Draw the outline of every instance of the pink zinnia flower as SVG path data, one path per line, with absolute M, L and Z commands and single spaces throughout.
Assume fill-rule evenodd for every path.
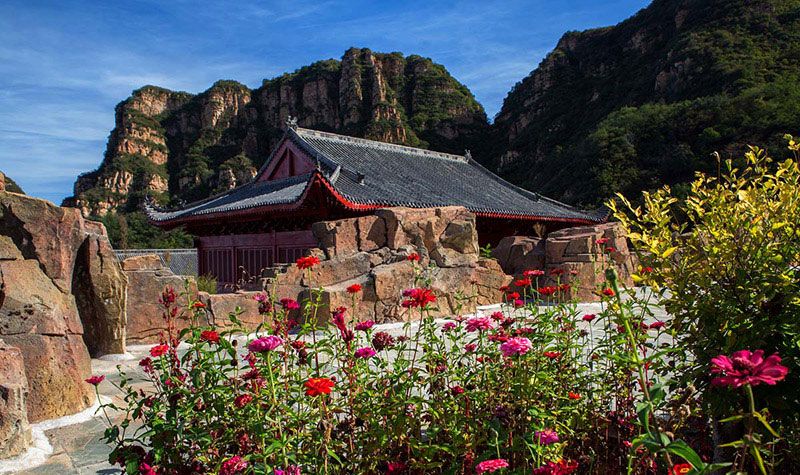
M 100 384 L 105 378 L 105 376 L 101 375 L 94 375 L 84 381 L 87 383 L 96 386 Z
M 479 474 L 488 473 L 492 473 L 497 471 L 501 469 L 509 467 L 509 465 L 507 461 L 503 459 L 494 459 L 481 462 L 476 466 L 476 473 Z
M 355 325 L 355 330 L 358 331 L 366 331 L 372 328 L 375 324 L 375 322 L 371 320 L 367 320 L 367 321 L 360 322 Z
M 284 470 L 278 469 L 274 469 L 274 475 L 301 475 L 301 470 L 299 466 L 293 465 L 289 465 L 291 466 L 287 466 Z
M 470 344 L 466 344 L 464 347 L 465 352 L 470 353 L 474 352 L 477 348 L 477 346 L 476 344 L 468 343 Z
M 235 475 L 240 473 L 244 471 L 248 466 L 248 462 L 239 456 L 234 456 L 222 463 L 219 473 L 219 475 Z
M 355 351 L 355 357 L 358 358 L 367 359 L 372 357 L 376 355 L 376 351 L 373 348 L 369 347 L 362 347 L 364 348 L 360 348 Z
M 523 272 L 523 276 L 530 278 L 531 277 L 540 277 L 545 275 L 545 272 L 541 270 L 527 270 Z
M 488 330 L 493 328 L 493 324 L 490 318 L 486 317 L 474 317 L 466 320 L 466 330 L 469 332 L 483 331 Z
M 550 429 L 543 429 L 545 430 L 535 432 L 534 436 L 537 441 L 540 445 L 550 445 L 559 442 L 559 438 L 557 434 L 554 430 Z
M 248 348 L 251 352 L 258 353 L 264 352 L 271 351 L 283 344 L 283 340 L 279 337 L 275 335 L 270 335 L 265 337 L 261 337 L 249 343 Z
M 528 338 L 522 337 L 515 337 L 508 340 L 500 345 L 500 349 L 504 356 L 509 357 L 516 355 L 523 355 L 532 349 L 532 343 Z
M 447 332 L 454 330 L 458 327 L 457 323 L 452 321 L 447 321 L 449 322 L 444 323 L 442 327 L 442 331 Z
M 665 322 L 661 321 L 657 321 L 649 325 L 649 329 L 659 329 L 664 327 L 665 326 Z
M 594 320 L 596 317 L 596 315 L 594 314 L 585 314 L 584 316 L 583 314 L 582 320 L 586 322 L 590 322 Z
M 761 384 L 775 385 L 779 381 L 783 380 L 788 372 L 788 368 L 780 364 L 781 358 L 776 354 L 763 358 L 764 350 L 758 350 L 754 352 L 747 350 L 741 350 L 734 353 L 729 357 L 721 355 L 711 359 L 712 364 L 711 373 L 722 375 L 712 380 L 712 384 L 718 386 L 727 386 L 735 388 L 748 384 L 754 386 Z

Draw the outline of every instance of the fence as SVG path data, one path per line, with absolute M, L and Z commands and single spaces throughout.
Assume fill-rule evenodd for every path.
M 118 259 L 122 260 L 129 257 L 152 254 L 158 255 L 161 259 L 165 266 L 169 267 L 175 275 L 185 275 L 198 276 L 198 255 L 196 249 L 125 249 L 125 250 L 115 250 Z

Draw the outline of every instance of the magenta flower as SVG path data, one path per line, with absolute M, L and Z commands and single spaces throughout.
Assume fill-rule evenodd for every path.
M 722 375 L 712 379 L 712 384 L 716 386 L 726 386 L 737 388 L 747 384 L 754 386 L 761 384 L 775 385 L 779 381 L 783 380 L 788 372 L 788 368 L 780 364 L 781 358 L 776 354 L 763 358 L 764 350 L 758 350 L 754 352 L 747 350 L 741 350 L 734 353 L 729 357 L 724 354 L 711 359 L 712 364 L 711 373 Z
M 586 322 L 590 322 L 594 320 L 596 317 L 596 315 L 594 314 L 585 314 L 582 318 L 582 320 Z
M 559 442 L 559 438 L 557 434 L 554 430 L 550 429 L 543 429 L 545 430 L 535 432 L 534 436 L 539 444 L 544 446 L 553 444 Z
M 355 357 L 358 358 L 367 359 L 372 357 L 376 355 L 376 351 L 373 348 L 369 347 L 362 347 L 364 348 L 360 348 L 355 351 Z
M 375 322 L 371 320 L 366 320 L 368 321 L 359 322 L 359 323 L 355 325 L 355 330 L 358 331 L 366 331 L 372 328 L 375 324 Z
M 474 317 L 466 320 L 466 330 L 469 332 L 483 331 L 488 330 L 493 328 L 493 323 L 489 317 Z
M 235 475 L 243 472 L 248 466 L 248 462 L 239 456 L 234 456 L 222 463 L 219 473 L 219 475 Z
M 100 384 L 105 378 L 105 376 L 101 375 L 94 375 L 84 381 L 87 383 L 96 386 Z
M 288 298 L 284 298 L 279 301 L 286 311 L 294 310 L 298 310 L 300 307 L 298 302 L 292 299 Z
M 289 465 L 291 466 L 287 466 L 284 470 L 278 469 L 274 469 L 274 475 L 301 475 L 301 471 L 299 466 L 293 465 Z
M 454 330 L 458 327 L 458 323 L 451 321 L 449 321 L 444 323 L 442 327 L 442 331 L 447 332 Z
M 497 471 L 501 469 L 509 467 L 509 465 L 507 461 L 503 459 L 494 459 L 481 462 L 476 466 L 476 473 L 479 474 L 488 473 L 492 473 Z
M 532 349 L 532 343 L 528 338 L 522 337 L 515 337 L 509 339 L 500 345 L 500 349 L 504 356 L 509 357 L 516 355 L 523 355 Z
M 283 340 L 279 337 L 274 335 L 270 335 L 265 337 L 261 337 L 249 343 L 248 348 L 251 352 L 258 353 L 264 352 L 271 351 L 283 344 Z

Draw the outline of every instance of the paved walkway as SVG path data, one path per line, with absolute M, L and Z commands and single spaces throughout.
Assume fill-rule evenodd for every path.
M 71 474 L 90 475 L 108 475 L 122 473 L 119 469 L 109 464 L 107 460 L 110 449 L 100 438 L 107 425 L 103 418 L 90 409 L 84 413 L 83 417 L 77 417 L 80 422 L 51 429 L 45 424 L 41 431 L 47 439 L 53 451 L 49 456 L 40 452 L 39 466 L 31 468 L 20 467 L 7 473 L 30 475 L 67 475 Z M 109 381 L 118 383 L 120 379 L 117 369 L 118 364 L 125 370 L 129 377 L 137 380 L 137 384 L 143 384 L 144 375 L 138 366 L 138 361 L 148 354 L 150 346 L 140 345 L 128 348 L 131 358 L 123 361 L 92 360 L 93 374 L 105 375 L 106 379 L 99 387 L 101 397 L 110 398 L 121 405 L 120 394 Z M 376 328 L 397 335 L 403 333 L 403 323 L 377 325 Z M 601 311 L 600 304 L 595 303 L 578 304 L 578 310 L 582 313 L 597 313 Z M 668 318 L 661 308 L 653 308 L 655 318 L 662 320 Z M 497 310 L 499 306 L 488 306 L 480 309 L 478 313 L 487 314 Z M 594 331 L 594 335 L 596 339 L 601 337 L 601 332 Z M 0 462 L 0 474 L 4 473 L 2 460 Z M 586 326 L 586 322 L 578 322 L 579 327 Z

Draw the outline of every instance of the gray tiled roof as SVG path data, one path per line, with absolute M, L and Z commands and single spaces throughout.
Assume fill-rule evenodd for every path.
M 337 192 L 355 204 L 387 206 L 430 207 L 453 205 L 464 206 L 473 212 L 515 215 L 551 219 L 601 221 L 602 217 L 597 213 L 585 212 L 512 185 L 485 169 L 471 158 L 299 128 L 287 130 L 286 137 L 318 161 L 320 170 Z M 301 196 L 311 174 L 270 182 L 252 182 L 220 196 L 174 212 L 151 212 L 151 218 L 156 221 L 163 221 L 196 215 L 237 210 L 267 205 L 289 203 Z

